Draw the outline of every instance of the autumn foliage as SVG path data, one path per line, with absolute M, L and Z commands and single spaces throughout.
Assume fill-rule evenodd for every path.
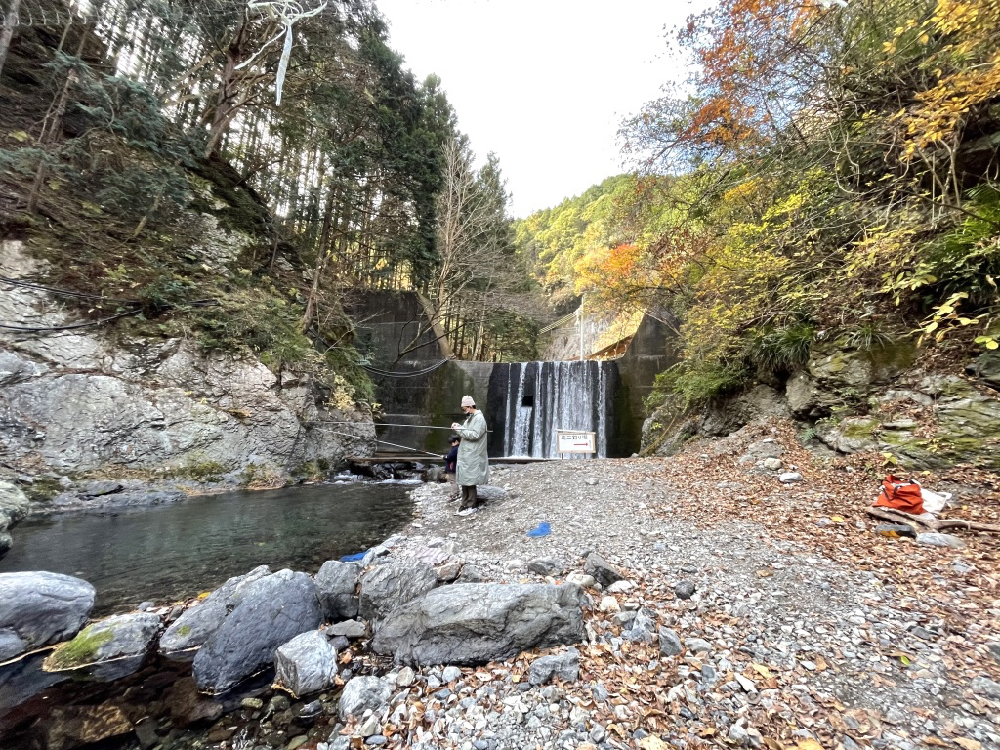
M 1000 112 L 1000 0 L 722 0 L 675 32 L 672 51 L 694 71 L 685 86 L 670 87 L 622 126 L 622 141 L 638 170 L 600 203 L 603 231 L 563 234 L 561 242 L 573 252 L 549 251 L 549 269 L 557 268 L 564 287 L 609 310 L 654 305 L 671 310 L 680 320 L 685 359 L 666 381 L 690 403 L 742 385 L 754 376 L 785 377 L 806 358 L 816 339 L 839 340 L 846 346 L 879 347 L 903 336 L 970 355 L 1000 343 Z M 528 219 L 522 226 L 522 247 L 536 240 Z

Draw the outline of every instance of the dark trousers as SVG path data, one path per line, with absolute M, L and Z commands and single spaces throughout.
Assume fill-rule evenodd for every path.
M 463 485 L 461 488 L 461 502 L 460 509 L 474 508 L 479 507 L 480 504 L 476 485 Z

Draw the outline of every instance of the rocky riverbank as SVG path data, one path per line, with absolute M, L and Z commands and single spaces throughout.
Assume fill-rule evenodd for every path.
M 197 650 L 193 672 L 140 708 L 116 696 L 98 706 L 121 715 L 118 734 L 149 748 L 331 749 L 366 746 L 469 749 L 729 747 L 914 748 L 931 745 L 975 750 L 1000 746 L 1000 596 L 995 537 L 960 532 L 962 548 L 941 548 L 880 536 L 864 513 L 879 485 L 872 455 L 820 461 L 799 447 L 788 426 L 750 426 L 728 439 L 692 445 L 673 459 L 553 462 L 495 469 L 487 507 L 470 517 L 456 517 L 445 485 L 427 484 L 413 490 L 419 514 L 406 531 L 359 563 L 330 563 L 313 579 L 300 573 L 256 572 L 193 607 L 155 610 L 169 624 L 158 651 Z M 214 693 L 238 680 L 222 642 L 246 644 L 251 627 L 235 589 L 282 577 L 300 582 L 259 593 L 265 610 L 281 590 L 308 603 L 310 584 L 319 590 L 322 630 L 311 608 L 300 635 L 280 648 L 278 679 L 298 700 L 260 685 L 239 695 L 199 696 L 195 685 Z M 968 472 L 927 479 L 960 498 L 958 512 L 992 521 L 997 499 L 993 476 Z M 217 644 L 178 642 L 205 637 L 200 617 L 217 609 Z M 164 672 L 147 669 L 131 694 L 147 695 Z M 257 653 L 254 671 L 269 663 L 276 644 Z

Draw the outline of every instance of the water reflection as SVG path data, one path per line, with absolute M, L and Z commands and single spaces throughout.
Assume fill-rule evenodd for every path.
M 46 570 L 79 576 L 92 583 L 98 591 L 94 616 L 133 608 L 144 600 L 161 603 L 183 599 L 218 586 L 230 576 L 244 573 L 258 564 L 315 572 L 323 562 L 372 547 L 400 528 L 412 516 L 412 504 L 403 485 L 354 483 L 313 485 L 254 492 L 239 492 L 192 498 L 170 505 L 116 511 L 114 515 L 80 512 L 27 520 L 16 528 L 14 547 L 0 563 L 0 571 Z

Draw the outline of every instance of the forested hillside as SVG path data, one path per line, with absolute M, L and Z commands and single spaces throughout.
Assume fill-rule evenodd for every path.
M 634 176 L 613 178 L 556 208 L 531 216 L 518 226 L 519 245 L 540 280 L 560 296 L 584 293 L 588 305 L 613 309 L 659 303 L 679 318 L 683 362 L 663 378 L 664 387 L 684 404 L 701 403 L 761 379 L 785 378 L 821 341 L 872 352 L 907 338 L 920 341 L 923 361 L 954 361 L 997 348 L 1000 332 L 997 280 L 1000 262 L 1000 4 L 992 0 L 891 0 L 887 2 L 805 2 L 724 0 L 672 36 L 672 49 L 695 70 L 688 84 L 670 87 L 622 126 L 622 143 L 638 169 Z
M 386 22 L 371 1 L 332 2 L 290 24 L 267 7 L 250 8 L 241 0 L 203 2 L 18 0 L 5 3 L 6 33 L 0 40 L 0 215 L 0 236 L 21 241 L 34 257 L 48 262 L 43 283 L 71 294 L 88 320 L 128 337 L 133 333 L 193 336 L 205 351 L 255 352 L 273 369 L 309 373 L 353 398 L 369 398 L 367 378 L 358 366 L 366 354 L 352 349 L 353 323 L 342 312 L 353 290 L 368 288 L 418 290 L 428 297 L 434 322 L 442 323 L 461 355 L 490 359 L 517 348 L 525 322 L 505 303 L 525 283 L 512 260 L 505 180 L 492 154 L 480 168 L 438 77 L 417 81 L 391 46 Z M 482 267 L 511 269 L 512 273 L 478 274 Z M 290 53 L 282 57 L 286 35 L 291 35 Z

